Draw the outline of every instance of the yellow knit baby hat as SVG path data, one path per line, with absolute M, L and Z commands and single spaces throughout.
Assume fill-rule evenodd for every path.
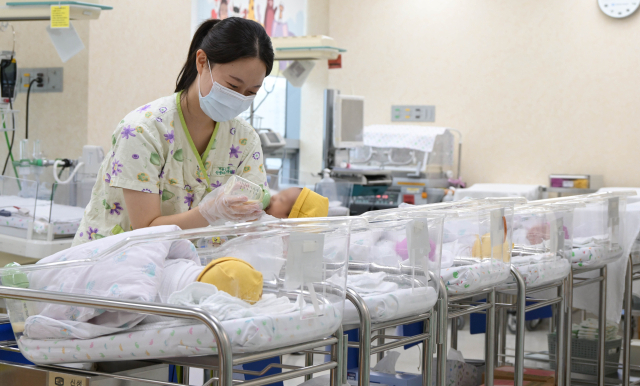
M 196 281 L 215 285 L 220 290 L 228 293 L 233 296 L 253 304 L 261 299 L 263 288 L 263 277 L 262 273 L 254 269 L 252 265 L 240 259 L 232 257 L 224 257 L 210 262 L 198 276 Z
M 289 218 L 301 218 L 324 217 L 328 217 L 329 203 L 329 199 L 314 192 L 307 188 L 303 188 L 300 194 L 294 204 L 290 213 Z

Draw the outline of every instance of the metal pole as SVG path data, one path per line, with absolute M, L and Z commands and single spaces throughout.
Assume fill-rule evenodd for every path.
M 630 254 L 627 263 L 627 269 L 625 277 L 625 288 L 624 309 L 625 321 L 624 325 L 623 356 L 623 386 L 629 386 L 630 378 L 630 347 L 632 320 L 632 291 L 633 281 L 632 283 L 633 269 L 632 257 Z
M 507 308 L 501 308 L 499 313 L 500 317 L 500 324 L 499 347 L 498 354 L 504 355 L 506 352 L 506 343 L 507 331 L 508 317 Z M 505 294 L 500 294 L 500 303 L 507 303 L 509 296 Z M 499 356 L 499 362 L 500 366 L 504 366 L 506 363 L 506 358 L 503 356 Z
M 306 353 L 305 354 L 305 367 L 308 367 L 313 365 L 313 354 L 308 352 Z M 306 382 L 312 378 L 312 374 L 308 374 L 307 376 L 306 374 L 304 378 Z
M 358 312 L 360 321 L 359 330 L 359 382 L 359 386 L 369 386 L 370 367 L 371 347 L 371 316 L 365 301 L 356 292 L 349 288 L 346 289 L 346 299 L 352 302 L 352 303 Z
M 458 318 L 457 317 L 451 319 L 451 337 L 450 344 L 451 348 L 455 349 L 456 351 L 458 348 L 458 339 L 457 341 L 458 335 L 457 322 Z
M 452 348 L 456 350 L 458 349 L 458 333 L 457 322 L 458 318 L 457 317 L 451 319 L 451 344 L 450 342 L 451 348 Z
M 340 382 L 342 378 L 341 370 L 341 366 L 343 366 L 343 339 L 344 339 L 342 326 L 339 326 L 338 330 L 334 334 L 338 341 L 331 347 L 331 360 L 337 363 L 337 367 L 330 369 L 330 386 L 341 386 Z
M 447 386 L 446 384 L 447 362 L 446 364 L 447 348 L 448 322 L 448 295 L 446 287 L 442 278 L 440 281 L 438 308 L 438 329 L 437 356 L 437 386 Z
M 186 385 L 188 385 L 190 384 L 189 380 L 190 376 L 189 371 L 190 371 L 190 367 L 185 366 L 181 366 L 182 370 L 182 376 L 180 382 Z
M 423 361 L 422 365 L 423 373 L 423 386 L 431 386 L 433 377 L 433 344 L 435 341 L 437 330 L 436 324 L 437 320 L 435 314 L 436 305 L 431 310 L 430 316 L 428 320 L 429 321 L 424 321 L 426 327 L 426 323 L 428 322 L 428 326 L 429 338 L 423 342 Z M 422 331 L 426 333 L 426 329 Z
M 564 297 L 565 291 L 566 277 L 557 290 L 557 295 L 562 300 L 555 306 L 557 320 L 556 327 L 556 336 L 557 340 L 556 349 L 556 374 L 557 386 L 564 386 L 564 375 L 565 369 L 564 356 L 565 348 L 564 350 L 565 340 L 564 336 L 565 330 L 565 295 Z M 555 318 L 551 319 L 555 321 Z
M 220 371 L 220 377 L 219 381 L 221 386 L 233 386 L 233 373 L 231 344 L 226 332 L 216 318 L 197 307 L 186 307 L 163 304 L 154 304 L 141 302 L 110 299 L 96 299 L 89 296 L 76 294 L 57 293 L 46 291 L 0 286 L 0 298 L 6 298 L 18 300 L 46 302 L 60 304 L 67 304 L 84 307 L 158 315 L 199 320 L 211 331 L 216 341 L 218 352 L 218 363 Z
M 599 314 L 598 351 L 598 385 L 604 385 L 606 352 L 605 348 L 606 342 L 606 303 L 607 287 L 606 289 L 607 281 L 607 268 L 606 265 L 600 269 L 600 275 L 602 279 L 599 286 L 600 291 L 599 308 Z
M 486 322 L 485 345 L 485 360 L 486 364 L 485 377 L 485 386 L 493 386 L 494 380 L 493 376 L 495 364 L 494 360 L 495 358 L 495 348 L 496 346 L 495 341 L 496 323 L 495 308 L 496 292 L 495 286 L 487 296 L 487 303 L 491 304 L 491 308 L 486 310 Z
M 340 386 L 349 384 L 348 383 L 348 378 L 347 380 L 348 374 L 347 375 L 348 365 L 348 335 L 343 333 L 342 359 L 343 364 L 339 364 L 341 368 L 341 382 Z
M 377 332 L 379 336 L 377 339 L 377 345 L 380 346 L 384 345 L 385 341 L 385 338 L 382 336 L 385 335 L 385 329 L 378 329 Z M 378 362 L 382 360 L 384 357 L 384 351 L 382 351 L 377 354 L 377 360 Z
M 565 321 L 566 325 L 565 334 L 565 351 L 564 355 L 565 359 L 565 366 L 566 370 L 565 375 L 565 385 L 570 386 L 572 373 L 571 367 L 572 343 L 572 318 L 573 306 L 572 308 L 573 300 L 573 272 L 570 270 L 567 280 L 567 285 L 565 290 L 566 296 L 566 310 Z
M 516 335 L 514 373 L 514 386 L 523 386 L 524 356 L 524 344 L 525 322 L 526 294 L 526 288 L 525 283 L 522 277 L 515 267 L 511 267 L 511 272 L 515 279 L 517 287 L 516 312 Z

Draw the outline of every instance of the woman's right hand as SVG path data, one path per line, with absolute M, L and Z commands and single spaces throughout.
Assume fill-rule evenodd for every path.
M 204 197 L 198 206 L 201 215 L 212 225 L 221 219 L 233 221 L 251 221 L 256 220 L 261 217 L 263 213 L 262 208 L 260 203 L 247 203 L 248 198 L 244 196 L 233 196 L 229 195 L 224 192 L 224 186 L 220 186 L 211 192 Z

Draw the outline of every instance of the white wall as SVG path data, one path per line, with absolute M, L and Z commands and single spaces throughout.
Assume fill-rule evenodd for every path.
M 63 93 L 30 93 L 29 139 L 41 139 L 42 150 L 47 158 L 65 157 L 76 158 L 81 155 L 82 147 L 87 141 L 88 50 L 90 46 L 89 39 L 89 21 L 74 21 L 73 24 L 86 48 L 63 65 L 46 31 L 47 22 L 12 22 L 16 32 L 16 58 L 18 69 L 38 67 L 63 67 Z M 16 159 L 19 154 L 19 141 L 25 137 L 26 93 L 19 93 L 13 108 L 18 111 L 16 123 L 17 127 L 13 154 Z M 0 32 L 0 50 L 11 51 L 13 42 L 12 28 L 7 28 L 4 32 Z M 0 169 L 4 163 L 7 152 L 3 133 L 0 137 Z M 7 175 L 14 175 L 8 166 Z
M 102 145 L 106 152 L 110 147 L 110 137 L 119 121 L 132 110 L 148 102 L 173 93 L 177 76 L 186 59 L 191 39 L 191 3 L 187 1 L 154 0 L 152 7 L 147 1 L 108 0 L 108 5 L 113 6 L 113 10 L 103 12 L 99 20 L 90 22 L 91 40 L 91 47 L 89 55 L 88 138 L 89 143 Z
M 328 85 L 329 73 L 327 61 L 318 61 L 302 87 L 301 98 L 300 158 L 300 177 L 302 181 L 311 173 L 317 173 L 322 170 L 323 116 L 324 91 Z M 307 35 L 329 35 L 329 0 L 307 0 Z
M 604 175 L 608 186 L 640 186 L 640 175 L 634 168 L 640 161 L 640 109 L 637 105 L 640 99 L 639 12 L 627 19 L 615 20 L 600 13 L 596 1 L 572 0 L 557 1 L 551 0 L 405 0 L 401 2 L 389 0 L 330 0 L 329 33 L 348 51 L 343 57 L 343 69 L 328 71 L 329 86 L 366 97 L 366 124 L 390 123 L 390 105 L 395 104 L 436 104 L 436 125 L 460 129 L 464 136 L 462 175 L 470 182 L 498 182 L 547 184 L 549 173 L 587 173 Z

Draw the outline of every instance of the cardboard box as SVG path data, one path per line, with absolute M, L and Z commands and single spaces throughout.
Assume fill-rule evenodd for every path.
M 390 374 L 371 371 L 370 374 L 370 383 L 375 384 L 391 386 L 422 386 L 422 374 L 416 374 L 400 372 L 399 371 L 394 374 Z M 358 368 L 354 368 L 347 370 L 347 380 L 350 385 L 358 385 Z
M 555 385 L 555 370 L 534 369 L 524 368 L 523 380 L 526 381 L 545 383 Z M 494 370 L 494 380 L 500 379 L 507 380 L 514 380 L 514 367 L 508 366 L 502 366 L 504 367 L 499 367 Z M 484 381 L 484 375 L 483 378 Z

